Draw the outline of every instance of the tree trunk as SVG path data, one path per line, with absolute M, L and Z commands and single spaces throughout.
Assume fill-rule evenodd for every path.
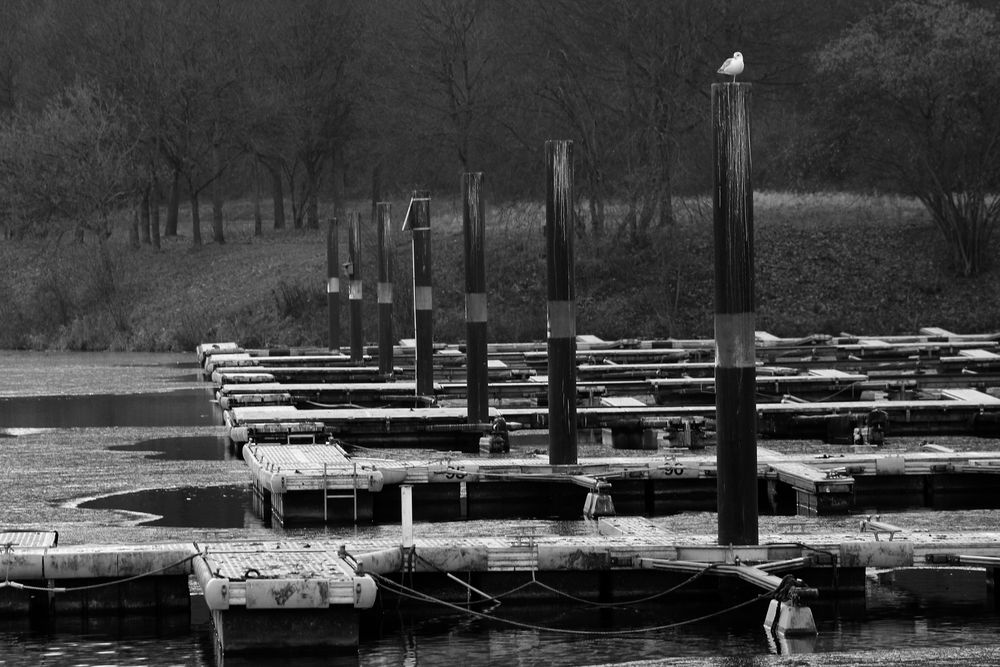
M 591 231 L 595 238 L 601 238 L 604 234 L 604 204 L 603 199 L 593 195 L 588 199 L 591 222 Z
M 198 192 L 192 187 L 190 191 L 191 222 L 192 226 L 192 244 L 199 247 L 202 243 L 200 224 L 200 217 Z
M 271 174 L 272 180 L 272 195 L 274 207 L 274 229 L 279 230 L 285 227 L 284 197 L 283 186 L 280 169 L 269 165 L 265 165 Z
M 150 198 L 150 222 L 151 242 L 154 249 L 158 250 L 161 248 L 160 235 L 160 195 L 158 179 L 154 178 L 149 192 Z
M 307 190 L 308 182 L 308 175 L 304 186 L 301 181 L 297 183 L 294 172 L 289 174 L 289 189 L 291 196 L 292 207 L 293 229 L 302 229 L 306 201 L 308 196 Z
M 640 210 L 638 218 L 638 230 L 639 238 L 646 238 L 655 213 L 655 208 L 658 197 L 654 191 L 647 194 L 642 194 L 638 195 Z M 655 183 L 650 183 L 650 185 L 655 187 Z
M 372 221 L 373 227 L 375 222 L 377 213 L 377 204 L 382 198 L 382 166 L 380 161 L 374 165 L 372 172 Z
M 225 243 L 223 221 L 224 223 L 223 208 L 223 201 L 221 196 L 218 192 L 218 186 L 213 192 L 213 220 L 212 224 L 213 232 L 213 238 L 214 242 L 221 245 Z
M 674 226 L 675 218 L 672 205 L 672 178 L 669 168 L 665 168 L 662 177 L 663 181 L 659 190 L 659 200 L 658 204 L 659 216 L 659 226 L 664 227 Z
M 344 219 L 345 197 L 345 179 L 343 162 L 339 148 L 335 147 L 332 151 L 331 163 L 333 202 L 333 212 L 332 217 L 339 219 Z
M 148 183 L 143 193 L 140 208 L 140 219 L 139 230 L 142 243 L 147 245 L 151 244 L 150 218 L 150 191 L 151 187 Z
M 178 232 L 179 195 L 180 181 L 180 175 L 179 171 L 174 169 L 168 203 L 167 216 L 164 232 L 164 236 L 169 237 L 176 237 Z
M 141 247 L 140 240 L 140 234 L 139 230 L 140 224 L 140 215 L 139 206 L 133 207 L 132 223 L 130 226 L 130 246 L 134 249 L 138 249 Z
M 589 187 L 589 195 L 588 199 L 590 215 L 591 231 L 595 238 L 603 238 L 605 231 L 605 200 L 603 184 L 603 176 L 599 169 L 593 165 L 585 166 L 584 174 Z M 584 154 L 585 162 L 591 159 L 585 149 Z
M 213 146 L 212 154 L 213 170 L 215 175 L 212 185 L 212 207 L 213 215 L 212 219 L 213 241 L 220 245 L 225 243 L 223 224 L 223 202 L 224 204 L 222 177 L 221 151 L 219 146 L 216 142 Z
M 253 165 L 253 205 L 254 227 L 254 236 L 258 237 L 262 235 L 262 222 L 261 199 L 261 183 L 259 166 L 259 162 L 255 161 Z
M 658 129 L 657 138 L 659 176 L 657 206 L 659 213 L 659 226 L 664 227 L 673 225 L 675 221 L 672 204 L 673 181 L 672 177 L 671 152 L 668 136 L 669 120 L 665 118 Z
M 306 226 L 311 229 L 319 229 L 318 203 L 318 192 L 319 188 L 318 177 L 320 170 L 310 162 L 307 167 L 306 215 Z

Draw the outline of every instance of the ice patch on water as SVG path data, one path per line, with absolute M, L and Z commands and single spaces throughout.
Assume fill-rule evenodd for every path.
M 38 434 L 54 430 L 49 428 L 12 427 L 0 427 L 0 437 L 15 437 Z

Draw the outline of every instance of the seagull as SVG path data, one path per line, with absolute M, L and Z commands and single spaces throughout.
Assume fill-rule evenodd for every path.
M 736 74 L 737 75 L 743 72 L 744 66 L 742 53 L 736 51 L 731 58 L 727 58 L 722 65 L 717 71 L 718 73 L 732 76 L 735 83 Z

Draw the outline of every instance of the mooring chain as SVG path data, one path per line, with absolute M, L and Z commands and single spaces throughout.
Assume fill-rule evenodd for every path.
M 767 592 L 726 608 L 697 617 L 661 625 L 624 630 L 593 631 L 537 625 L 525 623 L 464 607 L 413 589 L 376 573 L 371 573 L 372 577 L 387 589 L 396 593 L 400 600 L 404 597 L 420 601 L 434 603 L 452 610 L 486 620 L 495 621 L 516 627 L 539 631 L 580 636 L 605 637 L 620 637 L 641 635 L 647 633 L 668 630 L 703 621 L 723 615 L 758 602 L 770 596 Z
M 190 561 L 199 556 L 205 556 L 203 552 L 199 551 L 152 571 L 99 583 L 74 587 L 36 586 L 9 580 L 10 555 L 16 545 L 12 543 L 3 544 L 5 555 L 6 572 L 4 581 L 0 583 L 0 588 L 7 587 L 31 591 L 55 593 L 62 593 L 92 590 L 125 583 L 161 573 Z

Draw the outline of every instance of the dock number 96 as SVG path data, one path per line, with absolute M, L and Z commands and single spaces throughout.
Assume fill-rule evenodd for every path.
M 664 468 L 665 475 L 670 476 L 672 475 L 679 476 L 683 475 L 684 471 L 684 466 L 677 466 Z

